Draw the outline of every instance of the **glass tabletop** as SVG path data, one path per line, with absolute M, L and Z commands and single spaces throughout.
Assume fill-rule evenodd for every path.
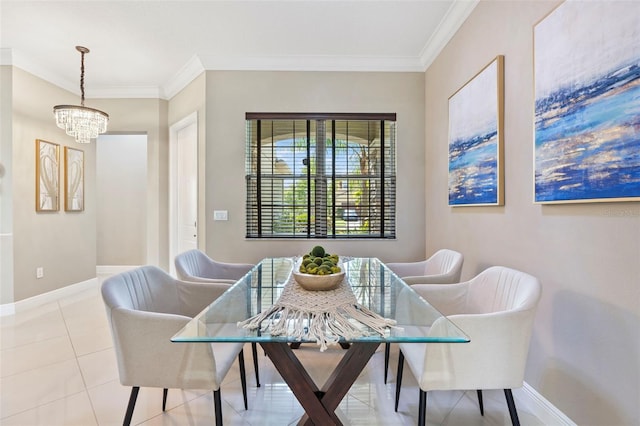
M 340 338 L 340 342 L 437 342 L 460 343 L 470 342 L 467 335 L 420 296 L 377 258 L 352 258 L 342 257 L 342 265 L 348 285 L 359 305 L 385 318 L 395 320 L 395 326 L 385 328 L 384 335 L 362 324 L 358 324 L 363 332 L 359 337 Z M 313 342 L 309 340 L 301 340 L 292 334 L 270 335 L 268 321 L 278 320 L 277 313 L 262 326 L 252 331 L 237 324 L 269 309 L 278 301 L 286 285 L 290 280 L 296 258 L 268 258 L 263 260 L 193 319 L 170 340 L 177 342 Z

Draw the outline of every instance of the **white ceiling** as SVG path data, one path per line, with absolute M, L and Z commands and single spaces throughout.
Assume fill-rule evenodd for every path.
M 204 70 L 403 71 L 424 71 L 475 7 L 477 0 L 351 0 L 227 0 L 173 1 L 151 0 L 101 1 L 82 0 L 69 1 L 0 0 L 0 63 L 19 67 L 72 92 L 80 94 L 80 54 L 75 49 L 76 45 L 86 46 L 92 51 L 85 56 L 85 97 L 149 97 L 170 98 Z

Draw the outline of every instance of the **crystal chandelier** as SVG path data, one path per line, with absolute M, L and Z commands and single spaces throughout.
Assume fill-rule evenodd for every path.
M 103 133 L 107 130 L 107 125 L 109 117 L 105 112 L 84 106 L 85 95 L 84 90 L 84 55 L 90 52 L 88 48 L 81 46 L 76 46 L 76 48 L 81 54 L 81 77 L 80 81 L 81 97 L 81 106 L 73 105 L 60 105 L 54 106 L 53 111 L 56 119 L 56 123 L 59 128 L 64 129 L 69 136 L 73 136 L 78 143 L 90 143 L 91 139 L 97 138 L 98 134 Z

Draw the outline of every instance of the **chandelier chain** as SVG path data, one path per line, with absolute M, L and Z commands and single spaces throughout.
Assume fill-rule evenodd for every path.
M 85 70 L 84 61 L 85 52 L 81 50 L 81 77 L 80 81 L 81 97 L 81 105 L 84 106 L 85 101 L 84 80 L 84 74 Z

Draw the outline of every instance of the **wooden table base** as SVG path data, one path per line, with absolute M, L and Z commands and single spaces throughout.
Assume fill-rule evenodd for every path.
M 380 342 L 358 342 L 352 344 L 320 390 L 287 343 L 273 342 L 260 342 L 263 348 L 280 374 L 288 385 L 306 412 L 297 425 L 316 426 L 343 425 L 334 412 L 355 381 L 379 346 Z

